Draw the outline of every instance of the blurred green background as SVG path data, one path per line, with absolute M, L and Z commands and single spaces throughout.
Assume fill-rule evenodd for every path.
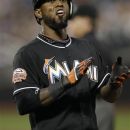
M 22 116 L 21 116 L 18 114 L 14 104 L 6 105 L 8 104 L 1 104 L 0 111 L 0 130 L 30 130 L 29 120 L 28 119 L 28 115 Z M 130 107 L 126 106 L 127 107 L 116 106 L 115 119 L 115 130 L 130 130 Z

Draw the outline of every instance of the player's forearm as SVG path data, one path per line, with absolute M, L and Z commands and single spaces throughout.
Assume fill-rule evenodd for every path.
M 112 86 L 108 84 L 107 85 L 102 87 L 100 90 L 100 94 L 104 100 L 105 100 L 112 103 L 113 102 L 115 102 L 120 96 L 122 91 L 122 87 L 119 87 L 115 88 Z
M 41 104 L 45 106 L 50 104 L 56 100 L 58 100 L 60 96 L 61 98 L 63 94 L 67 89 L 68 89 L 72 87 L 72 85 L 70 85 L 67 79 L 67 77 L 63 77 L 65 78 L 60 81 L 54 84 L 49 85 L 47 88 L 44 88 L 40 90 L 40 94 L 39 95 L 41 103 Z
M 41 89 L 40 92 L 39 97 L 40 95 L 40 100 L 41 104 L 45 106 L 50 104 L 59 98 L 60 95 L 61 97 L 64 92 L 64 89 L 58 90 L 60 89 L 50 91 L 50 87 L 49 89 L 50 85 L 48 88 Z M 56 93 L 56 95 L 53 95 L 53 93 Z
M 34 111 L 40 107 L 42 106 L 44 107 L 50 104 L 56 100 L 58 100 L 58 98 L 62 96 L 62 94 L 66 91 L 67 87 L 67 85 L 68 84 L 64 83 L 64 87 L 63 87 L 61 82 L 57 82 L 56 84 L 48 86 L 47 88 L 39 89 L 38 91 L 33 89 L 28 89 L 20 92 L 14 95 L 16 103 L 17 103 L 17 107 L 20 115 L 22 115 L 30 113 Z M 65 86 L 66 88 L 66 89 L 64 88 Z

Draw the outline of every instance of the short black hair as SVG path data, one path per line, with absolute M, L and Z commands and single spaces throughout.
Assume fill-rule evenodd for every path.
M 45 1 L 43 0 L 32 0 L 33 5 L 34 9 L 34 10 L 40 7 Z

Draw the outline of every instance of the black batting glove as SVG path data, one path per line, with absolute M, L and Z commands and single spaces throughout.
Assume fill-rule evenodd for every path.
M 122 57 L 118 57 L 116 62 L 114 63 L 112 67 L 112 71 L 111 76 L 109 82 L 111 87 L 113 88 L 117 88 L 122 86 L 125 81 L 129 78 L 130 78 L 130 70 L 127 66 L 122 64 Z
M 69 84 L 74 84 L 85 75 L 88 68 L 92 63 L 93 59 L 91 56 L 90 58 L 86 59 L 79 63 L 79 65 L 78 65 L 74 68 L 73 68 L 67 77 L 68 79 Z

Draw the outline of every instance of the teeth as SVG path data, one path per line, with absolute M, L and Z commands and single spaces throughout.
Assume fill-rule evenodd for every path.
M 58 13 L 63 13 L 63 10 L 59 10 L 61 11 L 58 11 Z
M 64 13 L 64 11 L 62 10 L 58 10 L 57 13 Z

